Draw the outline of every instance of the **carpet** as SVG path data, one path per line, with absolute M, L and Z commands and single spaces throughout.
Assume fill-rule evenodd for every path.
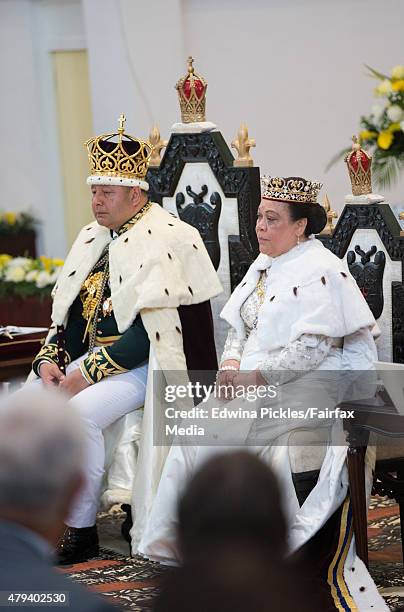
M 90 589 L 103 595 L 123 610 L 140 611 L 151 610 L 164 572 L 169 571 L 160 565 L 138 556 L 131 558 L 104 547 L 99 557 L 87 562 L 63 568 L 59 570 L 69 575 L 73 580 L 86 584 Z M 378 587 L 388 591 L 383 595 L 391 611 L 396 612 L 404 609 L 404 598 L 394 593 L 399 587 L 404 588 L 400 524 L 397 505 L 394 501 L 376 497 L 371 499 L 368 527 L 370 572 Z M 106 535 L 108 543 L 120 537 L 120 525 L 124 517 L 119 511 L 112 514 L 100 514 L 97 521 L 101 538 Z

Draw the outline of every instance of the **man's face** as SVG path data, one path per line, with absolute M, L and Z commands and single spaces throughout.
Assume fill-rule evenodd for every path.
M 119 229 L 122 225 L 136 213 L 142 200 L 142 194 L 139 187 L 114 186 L 110 185 L 91 185 L 92 201 L 92 208 L 94 216 L 99 225 L 115 230 Z

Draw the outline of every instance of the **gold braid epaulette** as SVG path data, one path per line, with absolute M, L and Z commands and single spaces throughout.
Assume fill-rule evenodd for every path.
M 85 359 L 81 363 L 79 368 L 89 384 L 94 384 L 100 381 L 107 376 L 119 374 L 130 371 L 118 365 L 109 355 L 105 347 L 96 352 L 92 353 Z
M 32 368 L 35 374 L 39 377 L 38 367 L 41 361 L 47 361 L 54 364 L 59 365 L 58 352 L 58 344 L 49 343 L 49 344 L 44 345 L 35 357 L 32 363 Z M 65 350 L 65 358 L 66 360 L 65 365 L 68 365 L 71 361 L 70 355 Z

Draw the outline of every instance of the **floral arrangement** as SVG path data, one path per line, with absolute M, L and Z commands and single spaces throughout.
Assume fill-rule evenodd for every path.
M 398 180 L 400 172 L 404 170 L 404 65 L 398 65 L 391 70 L 390 76 L 383 74 L 368 66 L 369 75 L 380 82 L 373 91 L 375 96 L 380 100 L 372 106 L 370 115 L 360 117 L 360 126 L 361 130 L 359 136 L 361 145 L 373 156 L 372 165 L 372 173 L 375 184 L 383 188 L 388 188 Z M 328 168 L 342 158 L 350 149 L 348 147 L 336 155 L 330 162 Z
M 23 212 L 19 213 L 13 212 L 0 212 L 0 234 L 16 234 L 22 231 L 26 231 L 33 230 L 35 225 L 35 220 L 33 216 L 28 213 Z
M 34 295 L 42 297 L 50 296 L 52 288 L 56 281 L 63 265 L 63 260 L 50 258 L 43 256 L 36 259 L 25 257 L 13 257 L 7 254 L 0 254 L 0 298 L 6 297 L 17 296 L 25 297 Z

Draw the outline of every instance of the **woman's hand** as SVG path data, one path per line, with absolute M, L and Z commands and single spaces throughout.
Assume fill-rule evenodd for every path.
M 225 361 L 221 364 L 220 368 L 233 368 L 231 369 L 219 370 L 217 378 L 217 385 L 228 385 L 237 373 L 240 367 L 240 362 L 236 360 L 230 359 Z
M 230 359 L 225 361 L 221 365 L 221 367 L 227 367 L 232 369 L 219 370 L 216 382 L 216 395 L 220 400 L 224 401 L 233 397 L 229 393 L 230 389 L 233 385 L 233 380 L 238 373 L 240 366 L 240 361 Z
M 261 374 L 261 373 L 258 369 L 248 372 L 235 373 L 237 374 L 233 379 L 232 383 L 234 387 L 243 387 L 254 386 L 267 385 L 267 383 Z

